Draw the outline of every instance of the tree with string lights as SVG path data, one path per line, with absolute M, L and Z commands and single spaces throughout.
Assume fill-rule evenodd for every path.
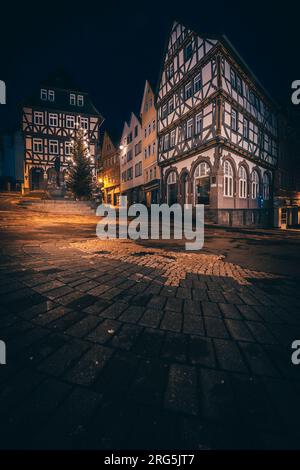
M 68 159 L 69 163 L 67 183 L 67 187 L 76 199 L 88 199 L 91 197 L 93 190 L 93 181 L 92 164 L 89 150 L 87 134 L 84 129 L 80 128 L 77 126 L 73 134 L 73 139 L 71 142 L 71 154 Z

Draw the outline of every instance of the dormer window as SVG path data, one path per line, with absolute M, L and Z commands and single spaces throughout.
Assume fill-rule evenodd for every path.
M 70 95 L 70 105 L 76 105 L 76 95 L 72 93 Z
M 188 60 L 192 57 L 193 49 L 192 42 L 191 42 L 187 44 L 184 49 L 184 58 L 185 62 Z
M 77 98 L 77 105 L 82 107 L 84 104 L 84 100 L 83 95 L 78 95 Z
M 52 101 L 52 103 L 55 99 L 55 92 L 53 90 L 41 89 L 40 94 L 40 96 L 41 100 L 46 101 Z
M 48 94 L 46 89 L 41 89 L 41 91 L 40 96 L 41 100 L 46 101 L 48 98 Z

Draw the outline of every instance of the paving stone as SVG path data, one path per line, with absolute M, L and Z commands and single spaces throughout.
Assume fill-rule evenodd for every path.
M 178 412 L 181 412 L 193 415 L 198 415 L 197 380 L 196 368 L 189 366 L 176 364 L 172 364 L 170 368 L 167 388 L 165 396 L 165 407 L 170 410 Z
M 114 336 L 111 343 L 111 346 L 126 350 L 130 350 L 135 343 L 138 337 L 141 332 L 142 328 L 138 326 L 129 324 L 123 324 L 123 325 L 119 331 Z
M 116 333 L 120 328 L 122 324 L 118 321 L 116 321 L 111 319 L 107 319 L 103 321 L 94 330 L 90 332 L 87 338 L 90 341 L 99 343 L 104 344 L 111 340 L 111 339 Z
M 160 326 L 161 329 L 166 330 L 177 332 L 181 332 L 182 322 L 182 314 L 178 312 L 170 311 L 166 311 L 162 319 Z
M 242 351 L 248 363 L 253 374 L 258 375 L 273 376 L 277 377 L 279 374 L 272 364 L 267 355 L 264 351 L 261 345 L 253 343 L 241 342 L 239 344 Z
M 74 324 L 65 331 L 66 334 L 69 335 L 80 338 L 84 337 L 100 323 L 101 319 L 95 316 L 91 315 L 86 315 L 88 316 L 83 317 L 80 321 Z
M 211 317 L 223 318 L 220 310 L 217 304 L 212 302 L 202 301 L 201 302 L 202 309 L 204 316 Z
M 64 401 L 51 418 L 42 432 L 38 435 L 34 441 L 34 448 L 53 449 L 74 449 L 75 442 L 78 442 L 93 414 L 101 402 L 101 395 L 92 391 L 77 387 L 72 392 Z
M 162 310 L 166 304 L 167 298 L 159 295 L 152 295 L 152 296 L 147 306 L 148 308 L 153 309 L 157 309 Z
M 205 369 L 199 369 L 200 383 L 200 414 L 204 417 L 214 422 L 218 422 L 218 426 L 222 423 L 231 423 L 233 422 L 238 423 L 238 416 L 236 408 L 236 401 L 229 378 L 228 373 L 222 371 Z
M 248 341 L 254 341 L 254 339 L 248 328 L 244 321 L 236 320 L 225 320 L 225 323 L 231 335 L 235 340 Z
M 114 307 L 115 303 L 111 305 L 109 301 L 104 299 L 98 299 L 96 302 L 83 309 L 84 312 L 88 314 L 101 316 L 103 312 L 109 310 L 109 309 Z
M 176 312 L 181 312 L 183 303 L 182 304 L 182 299 L 172 298 L 168 298 L 165 308 L 166 310 L 170 310 Z
M 39 370 L 51 375 L 58 377 L 62 375 L 66 370 L 74 365 L 89 347 L 88 343 L 75 339 L 70 341 L 62 347 L 55 352 L 41 363 L 38 368 Z
M 142 318 L 138 321 L 139 325 L 148 327 L 153 328 L 157 328 L 160 322 L 164 312 L 157 309 L 147 309 L 142 316 Z
M 201 305 L 199 301 L 191 300 L 187 299 L 185 300 L 184 301 L 184 306 L 183 310 L 184 314 L 202 315 Z
M 207 292 L 209 300 L 212 302 L 225 302 L 225 299 L 222 293 L 218 291 L 209 291 Z
M 277 341 L 271 333 L 266 327 L 263 323 L 247 321 L 246 323 L 248 327 L 257 341 L 260 343 L 265 344 L 275 344 L 278 342 Z
M 149 404 L 155 406 L 160 406 L 163 401 L 163 397 L 168 377 L 169 368 L 166 364 L 156 359 L 149 359 L 141 361 L 134 380 L 130 388 L 129 393 L 133 400 L 139 403 Z
M 146 328 L 141 334 L 138 339 L 133 349 L 136 354 L 146 357 L 158 357 L 160 353 L 165 335 L 164 332 L 154 329 L 150 328 Z
M 59 316 L 60 317 L 53 321 L 47 326 L 50 328 L 57 331 L 66 331 L 67 329 L 81 320 L 85 317 L 85 314 L 80 311 L 69 311 L 69 312 Z
M 183 332 L 187 334 L 201 335 L 205 335 L 203 320 L 200 316 L 190 315 L 189 316 L 188 314 L 183 316 L 183 322 L 184 320 L 183 328 Z
M 208 296 L 207 291 L 206 289 L 192 289 L 192 296 L 193 300 L 198 301 L 205 301 L 209 300 Z
M 230 371 L 243 372 L 249 372 L 245 364 L 238 347 L 235 342 L 228 340 L 215 339 L 213 340 L 216 351 L 217 359 L 220 365 L 221 369 Z
M 43 284 L 33 287 L 33 291 L 34 290 L 39 293 L 43 293 L 51 291 L 57 288 L 63 287 L 65 284 L 60 281 L 56 280 L 49 280 L 49 281 Z
M 236 306 L 232 304 L 222 303 L 220 303 L 218 304 L 221 311 L 225 318 L 232 319 L 236 319 L 238 320 L 243 318 L 241 314 L 239 312 Z
M 195 365 L 199 365 L 212 368 L 216 367 L 216 363 L 214 351 L 212 341 L 210 338 L 201 337 L 197 336 L 191 336 L 190 339 L 189 350 L 189 354 L 190 362 Z
M 76 309 L 81 310 L 91 305 L 97 301 L 97 298 L 91 295 L 87 294 L 67 304 L 67 308 L 68 307 L 72 309 Z
M 161 357 L 167 360 L 182 362 L 186 362 L 187 358 L 188 337 L 186 335 L 167 332 L 166 334 L 164 343 L 162 348 Z
M 129 388 L 129 386 L 135 376 L 139 361 L 136 355 L 123 351 L 116 351 L 106 364 L 106 365 L 94 385 L 94 389 L 107 397 L 123 397 Z
M 216 338 L 229 338 L 229 335 L 223 320 L 218 318 L 210 317 L 204 317 L 204 321 L 206 330 L 208 336 Z
M 65 376 L 66 380 L 80 385 L 89 385 L 93 383 L 109 359 L 112 353 L 112 349 L 99 345 L 95 345 L 82 356 L 76 364 Z
M 73 289 L 70 287 L 66 285 L 62 286 L 52 290 L 51 290 L 44 294 L 51 300 L 54 300 L 58 298 L 66 295 L 70 293 L 72 293 Z
M 71 310 L 65 307 L 61 306 L 59 306 L 49 311 L 45 311 L 36 316 L 33 320 L 33 322 L 39 325 L 46 325 L 50 323 L 55 320 L 62 318 L 65 315 L 71 312 Z
M 243 317 L 247 320 L 254 321 L 261 321 L 261 318 L 254 309 L 253 307 L 246 305 L 237 305 L 237 307 L 241 313 Z
M 132 305 L 131 305 L 123 312 L 119 318 L 120 321 L 122 321 L 130 323 L 137 323 L 143 314 L 146 308 L 138 306 Z

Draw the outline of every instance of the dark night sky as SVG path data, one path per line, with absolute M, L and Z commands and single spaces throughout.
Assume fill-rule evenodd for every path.
M 62 64 L 80 85 L 90 93 L 96 106 L 106 119 L 106 125 L 116 133 L 121 131 L 124 120 L 130 115 L 131 110 L 139 112 L 145 78 L 149 79 L 155 85 L 157 81 L 165 42 L 172 19 L 176 19 L 200 32 L 225 33 L 267 89 L 275 98 L 283 103 L 289 103 L 291 82 L 300 78 L 299 49 L 299 15 L 295 9 L 294 2 L 280 2 L 280 6 L 271 3 L 257 2 L 218 2 L 214 0 L 195 1 L 167 2 L 133 2 L 80 2 L 77 7 L 75 2 L 49 2 L 11 4 L 1 16 L 0 39 L 1 43 L 0 78 L 6 80 L 8 105 L 0 106 L 0 128 L 5 129 L 18 123 L 17 106 L 43 78 Z

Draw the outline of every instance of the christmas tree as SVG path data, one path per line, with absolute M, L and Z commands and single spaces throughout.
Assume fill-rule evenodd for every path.
M 73 194 L 75 198 L 82 199 L 82 198 L 86 199 L 91 196 L 93 188 L 93 179 L 92 168 L 86 132 L 81 128 L 76 128 L 73 135 L 73 139 L 71 143 L 71 154 L 69 158 L 69 165 L 67 183 L 67 187 Z

